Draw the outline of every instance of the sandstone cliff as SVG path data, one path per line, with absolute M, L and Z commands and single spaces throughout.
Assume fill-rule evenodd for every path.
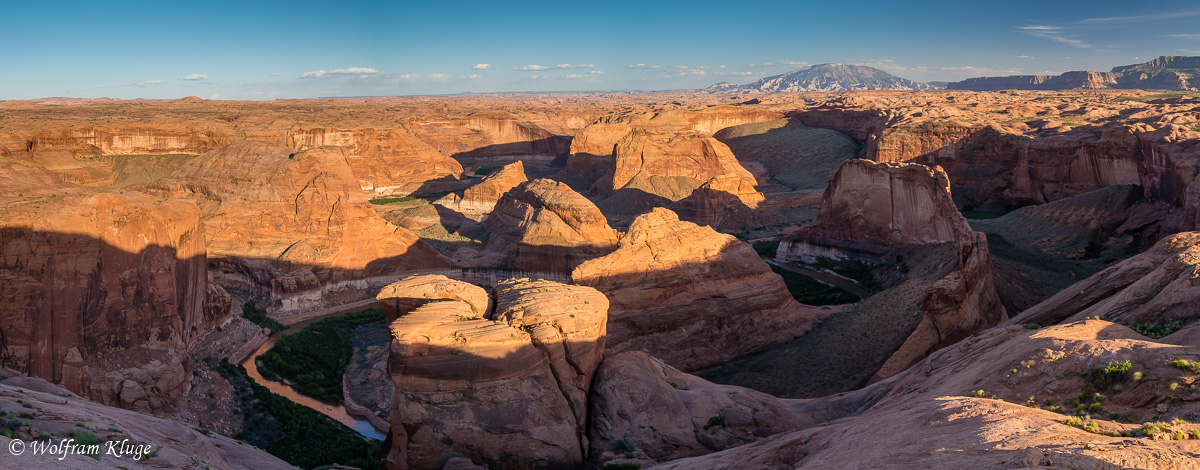
M 392 343 L 388 369 L 396 390 L 390 417 L 392 425 L 385 448 L 384 464 L 388 468 L 435 468 L 450 457 L 463 456 L 492 468 L 578 467 L 585 457 L 584 437 L 589 385 L 603 355 L 607 300 L 596 290 L 544 281 L 515 280 L 502 282 L 497 290 L 497 311 L 479 317 L 468 303 L 460 300 L 434 301 L 417 308 L 391 322 Z
M 511 189 L 528 180 L 526 176 L 522 162 L 518 161 L 507 165 L 486 177 L 478 183 L 464 190 L 463 194 L 456 207 L 463 213 L 470 214 L 491 212 L 500 198 Z
M 270 310 L 282 314 L 295 313 L 359 297 L 370 284 L 381 284 L 407 271 L 445 267 L 447 262 L 409 231 L 389 225 L 368 205 L 341 150 L 320 148 L 296 152 L 287 147 L 261 142 L 241 142 L 198 157 L 170 175 L 152 184 L 148 190 L 168 198 L 192 198 L 199 204 L 208 236 L 207 249 L 226 273 L 218 279 L 261 294 L 271 300 Z
M 872 382 L 894 375 L 937 349 L 954 343 L 971 334 L 1002 322 L 1006 313 L 996 294 L 986 236 L 973 231 L 953 204 L 947 176 L 940 168 L 914 164 L 877 163 L 864 160 L 849 160 L 840 165 L 826 188 L 819 213 L 813 223 L 802 227 L 783 239 L 777 253 L 778 258 L 814 261 L 819 258 L 856 259 L 878 262 L 898 249 L 938 246 L 935 251 L 944 251 L 950 266 L 941 261 L 933 272 L 944 277 L 920 288 L 916 282 L 906 286 L 903 279 L 895 285 L 904 289 L 919 288 L 921 321 L 873 377 Z M 929 273 L 918 272 L 906 276 L 915 280 Z
M 223 315 L 215 303 L 206 316 L 205 300 L 207 291 L 205 231 L 195 204 L 181 201 L 164 201 L 136 192 L 101 191 L 62 183 L 47 171 L 12 160 L 0 160 L 0 300 L 0 348 L 5 366 L 55 382 L 98 402 L 149 411 L 187 392 L 192 368 L 186 352 L 187 343 L 216 320 L 210 315 Z
M 809 248 L 802 240 L 806 237 L 823 237 L 848 240 L 891 247 L 913 247 L 966 240 L 971 231 L 970 227 L 955 207 L 951 198 L 948 177 L 940 168 L 914 164 L 877 163 L 864 160 L 849 160 L 840 165 L 832 176 L 823 196 L 820 210 L 814 222 L 781 243 L 779 257 L 788 258 L 803 256 Z
M 749 245 L 709 228 L 682 221 L 670 210 L 658 208 L 637 218 L 620 240 L 619 248 L 611 254 L 585 262 L 572 272 L 572 281 L 605 292 L 611 301 L 607 350 L 612 354 L 623 351 L 643 350 L 675 367 L 690 370 L 713 366 L 727 360 L 776 345 L 808 330 L 823 316 L 823 312 L 796 303 L 779 276 L 773 273 Z
M 609 226 L 604 216 L 595 205 L 563 183 L 545 179 L 534 179 L 518 185 L 504 194 L 483 224 L 491 234 L 485 252 L 493 258 L 492 264 L 501 267 L 534 272 L 558 273 L 565 276 L 582 262 L 611 252 L 616 247 L 617 232 Z
M 682 219 L 701 225 L 706 225 L 724 231 L 735 231 L 752 225 L 764 225 L 765 221 L 773 220 L 772 216 L 759 210 L 760 206 L 765 200 L 765 196 L 757 191 L 753 185 L 734 174 L 723 174 L 712 178 L 693 191 L 691 195 L 674 203 L 669 207 Z
M 297 150 L 311 149 L 326 146 L 339 146 L 346 155 L 346 159 L 359 185 L 364 191 L 377 195 L 397 194 L 402 195 L 436 193 L 461 189 L 464 185 L 461 179 L 463 170 L 459 162 L 440 153 L 434 148 L 401 128 L 361 129 L 346 130 L 327 128 L 289 129 L 285 137 L 286 143 Z
M 612 173 L 602 178 L 593 189 L 595 193 L 606 194 L 631 186 L 636 180 L 651 181 L 655 178 L 681 177 L 690 179 L 694 188 L 713 177 L 724 174 L 732 174 L 747 181 L 751 185 L 755 185 L 755 179 L 746 169 L 742 167 L 728 147 L 713 138 L 692 134 L 677 135 L 656 133 L 635 129 L 617 142 L 613 155 L 615 161 Z M 651 193 L 672 200 L 680 199 L 687 194 Z

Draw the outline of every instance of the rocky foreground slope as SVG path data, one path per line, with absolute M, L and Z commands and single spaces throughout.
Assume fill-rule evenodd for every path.
M 236 470 L 295 469 L 291 465 L 255 447 L 227 437 L 193 428 L 172 420 L 93 403 L 43 379 L 6 375 L 0 382 L 0 407 L 7 423 L 0 444 L 7 449 L 19 449 L 23 452 L 10 451 L 4 458 L 5 466 L 12 468 L 68 468 L 84 470 L 143 468 L 216 468 Z M 33 443 L 42 442 L 60 443 L 69 439 L 78 444 L 86 444 L 89 438 L 99 440 L 100 452 L 98 456 L 68 454 L 36 453 Z M 111 451 L 106 442 L 116 442 Z

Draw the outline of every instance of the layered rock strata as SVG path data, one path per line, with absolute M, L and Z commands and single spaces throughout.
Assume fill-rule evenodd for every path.
M 504 194 L 483 224 L 490 234 L 486 252 L 494 266 L 525 271 L 556 273 L 566 276 L 582 262 L 608 253 L 616 248 L 617 232 L 609 226 L 604 216 L 594 204 L 565 184 L 546 179 L 534 179 L 518 185 Z
M 873 376 L 873 382 L 894 375 L 934 351 L 1002 321 L 1006 313 L 995 292 L 986 235 L 973 231 L 953 204 L 947 176 L 940 168 L 914 164 L 877 163 L 864 160 L 850 160 L 841 164 L 826 188 L 818 215 L 814 222 L 786 236 L 781 243 L 777 254 L 778 258 L 814 261 L 821 258 L 854 259 L 870 262 L 898 249 L 939 246 L 951 253 L 950 259 L 957 263 L 947 275 L 931 285 L 920 302 L 921 321 L 900 347 Z
M 0 347 L 4 366 L 58 383 L 97 402 L 150 411 L 187 392 L 192 367 L 186 352 L 188 342 L 229 313 L 215 296 L 206 305 L 207 281 L 206 271 L 205 229 L 195 204 L 183 201 L 165 201 L 132 191 L 104 191 L 64 184 L 46 170 L 8 159 L 0 160 L 0 267 Z
M 341 151 L 326 147 L 296 152 L 290 148 L 262 142 L 241 142 L 196 158 L 168 176 L 150 185 L 149 190 L 164 197 L 193 199 L 199 204 L 208 236 L 206 244 L 216 266 L 224 272 L 217 280 L 258 293 L 271 300 L 269 311 L 281 314 L 297 313 L 361 297 L 369 286 L 383 284 L 413 270 L 445 268 L 448 263 L 413 233 L 388 224 L 371 209 Z
M 450 458 L 464 457 L 493 469 L 581 467 L 586 456 L 586 428 L 587 398 L 594 374 L 603 356 L 607 301 L 601 293 L 589 288 L 528 279 L 503 281 L 497 288 L 496 311 L 480 316 L 463 300 L 431 301 L 397 318 L 388 326 L 393 336 L 388 368 L 395 388 L 389 436 L 385 448 L 384 465 L 388 468 L 438 468 Z M 418 297 L 424 294 L 407 294 L 399 289 L 391 292 L 399 296 Z
M 822 311 L 797 304 L 781 279 L 761 260 L 750 246 L 732 237 L 683 220 L 670 210 L 659 208 L 637 218 L 621 238 L 617 251 L 582 264 L 571 273 L 573 281 L 605 293 L 611 301 L 607 349 L 611 354 L 631 350 L 643 350 L 675 367 L 690 370 L 713 366 L 727 360 L 776 345 L 808 330 L 823 316 Z

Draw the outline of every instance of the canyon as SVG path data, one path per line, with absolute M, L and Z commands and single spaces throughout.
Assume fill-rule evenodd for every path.
M 813 76 L 698 92 L 517 94 L 260 101 L 56 99 L 0 102 L 0 367 L 0 405 L 15 421 L 1 440 L 67 436 L 76 420 L 91 433 L 125 434 L 165 445 L 148 464 L 186 467 L 191 456 L 217 468 L 311 468 L 328 465 L 394 469 L 641 468 L 956 467 L 1035 466 L 1189 468 L 1200 451 L 1197 399 L 1196 226 L 1200 203 L 1200 98 L 1122 88 L 1122 77 L 1145 74 L 1133 87 L 1187 64 L 1166 58 L 1112 73 L 1026 80 L 1057 90 L 935 91 L 896 81 L 893 91 L 768 92 L 825 86 L 844 69 L 816 68 Z M 283 343 L 315 364 L 333 362 L 339 409 L 388 436 L 380 443 L 266 389 L 261 356 L 280 345 L 278 331 L 298 336 L 318 323 L 372 307 L 372 317 L 324 343 Z M 315 373 L 277 379 L 295 391 L 331 377 Z M 110 460 L 79 459 L 79 468 L 112 468 Z M 330 446 L 296 437 L 320 428 Z

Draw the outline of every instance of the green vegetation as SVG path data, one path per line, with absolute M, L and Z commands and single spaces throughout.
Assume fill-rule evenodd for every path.
M 418 200 L 419 198 L 408 196 L 385 196 L 371 199 L 370 202 L 373 205 L 382 205 L 414 201 Z
M 1040 329 L 1040 325 L 1035 323 L 1028 323 L 1023 325 L 1024 328 L 1032 330 Z
M 474 171 L 475 176 L 486 176 L 502 168 L 504 166 L 482 166 Z
M 1133 324 L 1130 328 L 1139 333 L 1150 338 L 1157 339 L 1167 336 L 1179 330 L 1183 326 L 1181 321 L 1177 319 L 1173 319 L 1153 325 Z
M 1162 99 L 1170 99 L 1188 97 L 1200 97 L 1200 93 L 1173 92 L 1171 93 L 1162 93 L 1140 96 L 1122 96 L 1118 97 L 1113 100 L 1119 102 L 1128 101 L 1135 101 L 1144 102 Z
M 350 339 L 357 326 L 376 322 L 383 329 L 384 316 L 378 309 L 372 308 L 362 311 L 316 321 L 298 332 L 282 336 L 272 348 L 257 359 L 259 372 L 267 379 L 289 382 L 298 392 L 330 403 L 341 404 L 343 400 L 343 377 L 345 369 L 353 354 L 353 346 Z
M 277 321 L 266 316 L 265 312 L 257 309 L 253 301 L 247 301 L 243 307 L 243 317 L 261 327 L 270 329 L 272 333 L 284 330 L 286 327 Z
M 881 291 L 883 287 L 874 277 L 870 266 L 861 262 L 847 259 L 843 260 L 820 259 L 815 265 L 829 270 L 844 277 L 854 280 L 859 286 L 869 292 L 877 292 Z
M 807 276 L 768 263 L 773 272 L 780 275 L 792 296 L 800 303 L 816 306 L 829 305 L 837 305 L 858 302 L 862 298 L 843 289 L 825 284 Z
M 710 418 L 703 428 L 703 429 L 707 430 L 714 427 L 725 427 L 726 423 L 723 414 L 719 412 L 717 415 L 710 417 Z
M 1180 359 L 1169 362 L 1169 364 L 1174 367 L 1186 371 L 1191 372 L 1194 374 L 1200 375 L 1200 362 L 1194 362 L 1186 360 Z
M 1000 213 L 975 211 L 965 210 L 961 212 L 964 217 L 968 219 L 992 219 L 1000 217 L 1004 215 Z
M 759 257 L 768 258 L 774 258 L 777 252 L 778 247 L 780 243 L 779 241 L 769 241 L 767 242 L 761 242 L 752 244 L 753 248 Z
M 382 444 L 378 441 L 369 441 L 351 429 L 316 411 L 291 401 L 250 380 L 243 367 L 223 360 L 214 368 L 234 386 L 237 404 L 242 413 L 244 421 L 242 432 L 233 437 L 266 451 L 293 465 L 307 469 L 325 465 L 338 464 L 369 470 L 379 469 Z
M 94 446 L 95 453 L 91 453 L 85 454 L 97 460 L 101 460 L 101 453 L 100 446 L 103 442 L 94 435 L 86 431 L 80 430 L 73 430 L 68 433 L 68 436 L 75 439 L 75 445 L 76 444 L 86 449 L 86 446 Z

